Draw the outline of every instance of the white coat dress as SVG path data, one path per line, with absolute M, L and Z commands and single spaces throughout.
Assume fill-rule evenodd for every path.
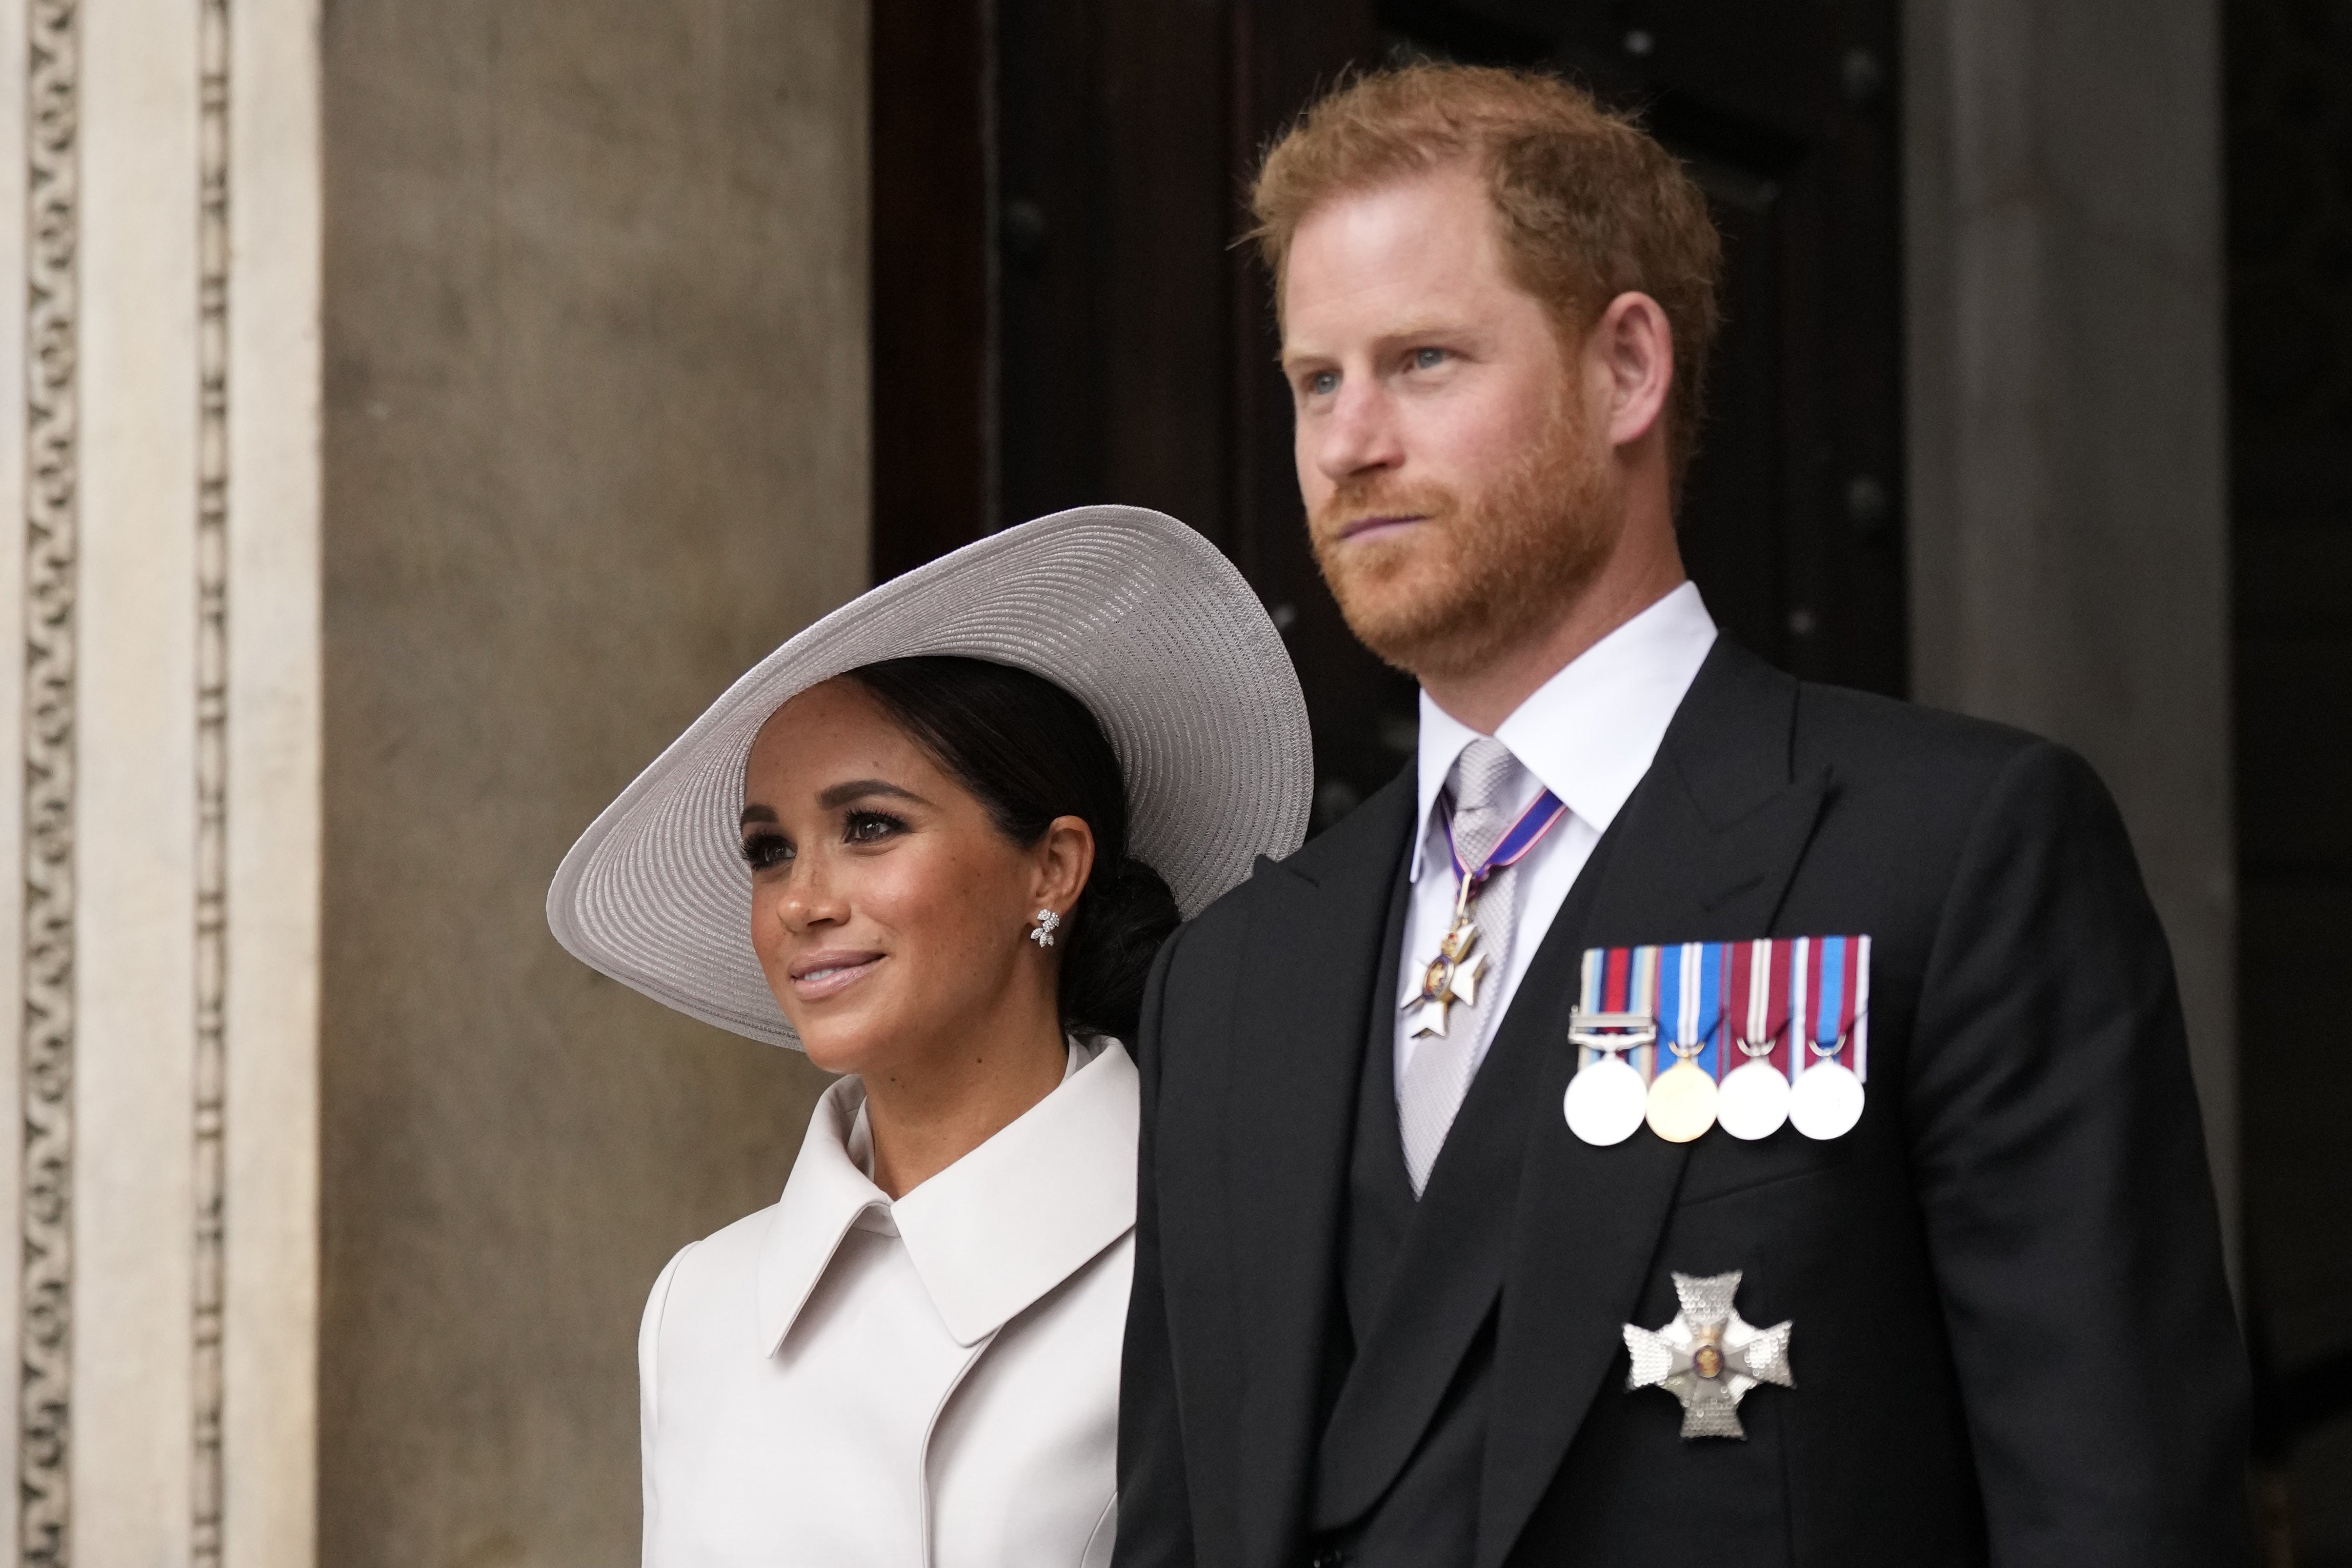
M 1132 1263 L 1138 1102 L 1136 1070 L 1117 1041 L 1074 1045 L 1065 1080 L 1042 1101 L 964 1157 L 893 1203 L 874 1184 L 862 1083 L 845 1077 L 822 1096 L 780 1202 L 681 1250 L 654 1285 L 639 1337 L 646 1568 L 1093 1568 L 1108 1563 L 1114 1532 L 1118 1375 Z

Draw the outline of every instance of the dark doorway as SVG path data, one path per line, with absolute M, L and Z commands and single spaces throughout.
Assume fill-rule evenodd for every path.
M 1742 643 L 1806 676 L 1899 693 L 1906 682 L 1902 531 L 1899 123 L 1895 0 L 1547 5 L 1511 0 L 1009 0 L 969 1 L 950 25 L 937 4 L 876 0 L 876 561 L 886 575 L 1000 523 L 1087 501 L 1122 500 L 1172 511 L 1228 551 L 1282 626 L 1309 699 L 1324 821 L 1379 785 L 1410 757 L 1415 726 L 1412 684 L 1356 646 L 1315 572 L 1305 543 L 1266 278 L 1233 239 L 1244 227 L 1240 194 L 1258 150 L 1303 104 L 1348 68 L 1412 56 L 1550 67 L 1633 109 L 1690 163 L 1712 198 L 1729 247 L 1727 310 L 1702 449 L 1682 519 L 1686 559 L 1717 619 Z M 918 146 L 973 174 L 980 210 L 885 155 Z M 906 321 L 956 319 L 948 303 L 980 297 L 986 309 L 970 322 L 927 341 Z M 969 391 L 979 438 L 938 425 L 940 405 Z M 934 41 L 961 28 L 984 46 L 958 61 Z
M 2352 1331 L 2341 1307 L 2352 1282 L 2352 1231 L 2337 1218 L 2352 1202 L 2352 1154 L 2341 1131 L 2352 1070 L 2336 1047 L 2338 955 L 2352 930 L 2352 752 L 2344 721 L 2352 709 L 2352 6 L 2280 0 L 2230 0 L 2224 5 L 2237 808 L 2240 1039 L 2244 1161 L 2246 1320 L 2256 1370 L 2255 1438 L 2273 1563 L 2352 1563 Z

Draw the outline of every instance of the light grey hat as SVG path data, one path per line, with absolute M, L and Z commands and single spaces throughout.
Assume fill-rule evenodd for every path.
M 955 654 L 1029 669 L 1077 696 L 1101 723 L 1124 773 L 1130 815 L 1130 851 L 1161 874 L 1188 918 L 1245 877 L 1258 854 L 1283 856 L 1299 845 L 1309 816 L 1312 753 L 1301 689 L 1279 636 L 1239 572 L 1213 546 L 1173 518 L 1141 509 L 1098 505 L 1056 513 L 995 533 L 877 587 L 795 635 L 737 681 L 603 812 L 564 858 L 548 896 L 547 917 L 558 942 L 582 962 L 669 1006 L 735 1033 L 796 1048 L 800 1045 L 759 967 L 750 939 L 751 875 L 739 850 L 744 772 L 755 733 L 779 707 L 806 689 L 863 665 L 905 657 Z

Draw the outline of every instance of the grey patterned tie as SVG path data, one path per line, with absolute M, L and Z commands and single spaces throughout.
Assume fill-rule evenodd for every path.
M 1479 890 L 1470 907 L 1486 963 L 1475 1006 L 1455 1005 L 1445 1035 L 1415 1038 L 1399 1093 L 1400 1130 L 1408 1173 L 1416 1196 L 1420 1195 L 1465 1094 L 1477 1046 L 1487 1034 L 1510 956 L 1517 906 L 1517 867 L 1495 871 Z M 1506 745 L 1482 736 L 1465 748 L 1453 771 L 1454 844 L 1465 866 L 1475 867 L 1486 858 L 1513 823 L 1509 809 L 1521 765 Z M 1451 866 L 1425 867 L 1424 876 L 1433 871 L 1452 881 Z

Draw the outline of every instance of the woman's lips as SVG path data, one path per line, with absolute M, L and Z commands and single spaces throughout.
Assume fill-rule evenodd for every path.
M 870 952 L 836 953 L 822 953 L 800 960 L 791 966 L 790 977 L 796 995 L 803 1001 L 815 1001 L 835 995 L 871 973 L 886 955 Z

